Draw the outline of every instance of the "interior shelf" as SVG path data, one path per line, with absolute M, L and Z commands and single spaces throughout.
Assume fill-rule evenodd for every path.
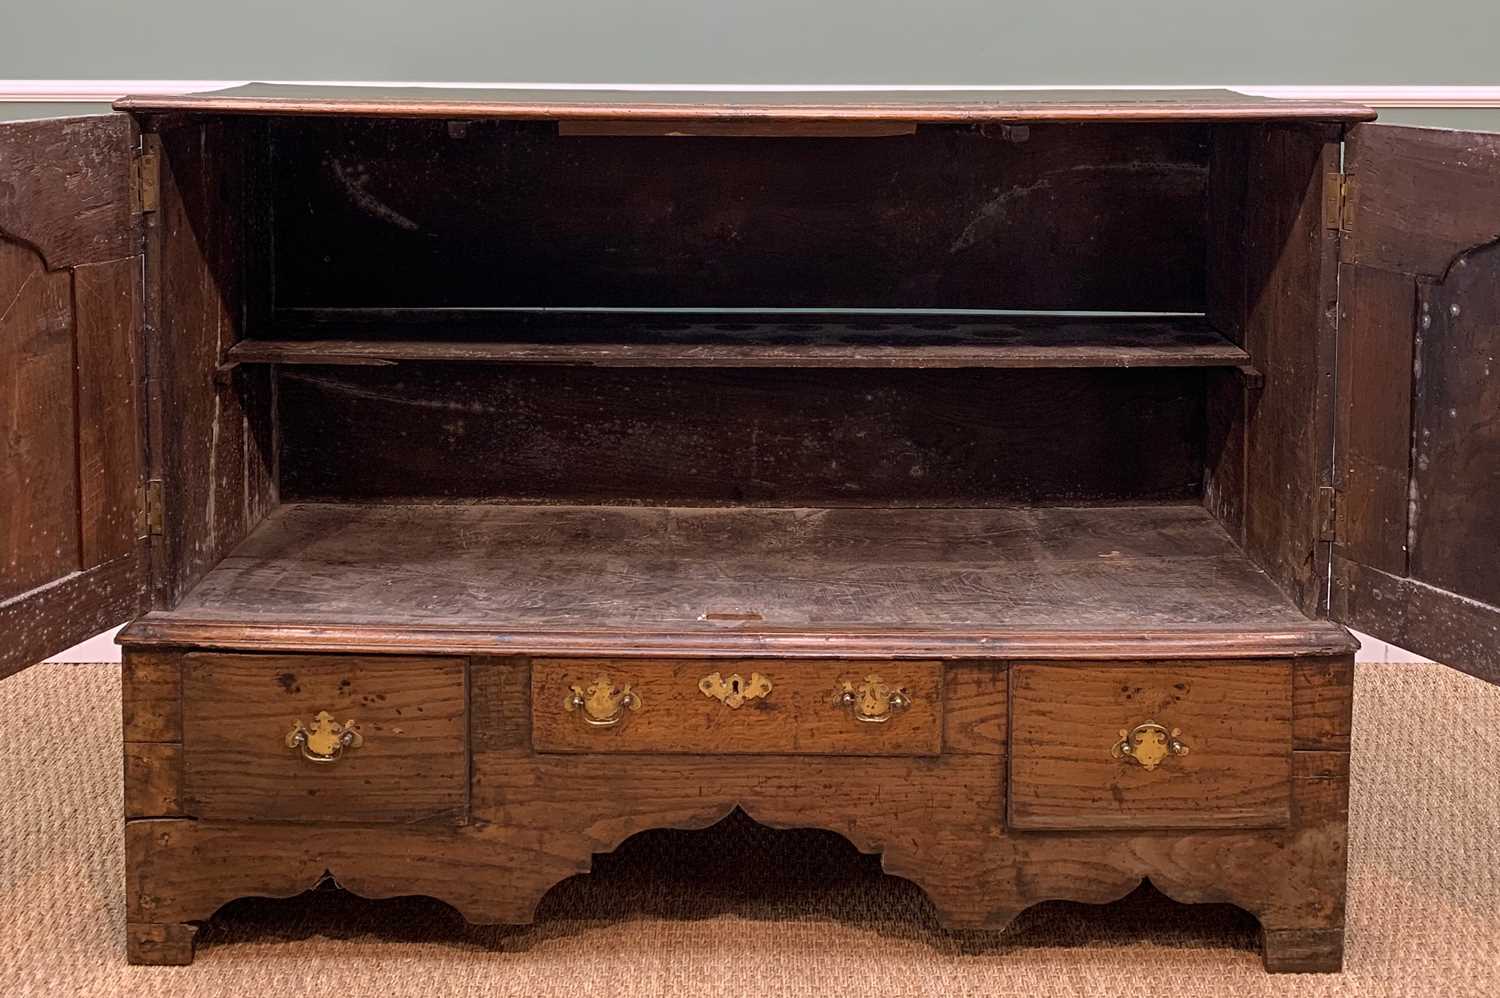
M 280 506 L 173 609 L 149 613 L 125 635 L 133 643 L 396 653 L 885 657 L 1187 657 L 1341 653 L 1354 647 L 1341 627 L 1304 617 L 1200 505 L 972 508 L 724 508 L 311 503 Z
M 1125 316 L 925 317 L 750 316 L 664 317 L 660 315 L 446 312 L 351 312 L 342 314 L 319 311 L 308 317 L 287 317 L 276 323 L 276 338 L 240 340 L 227 353 L 232 363 L 371 365 L 429 361 L 633 367 L 833 367 L 962 368 L 1184 367 L 1249 366 L 1249 354 L 1219 334 L 1202 316 L 1132 317 Z

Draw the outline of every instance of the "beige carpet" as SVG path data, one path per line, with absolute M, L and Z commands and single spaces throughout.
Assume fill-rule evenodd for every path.
M 653 832 L 636 838 L 548 896 L 534 927 L 468 927 L 444 905 L 421 898 L 369 902 L 327 889 L 287 901 L 247 900 L 228 906 L 201 934 L 197 961 L 191 968 L 134 968 L 124 965 L 117 668 L 47 664 L 0 682 L 0 995 L 176 995 L 281 998 L 467 994 L 534 996 L 725 995 L 1100 995 L 1181 998 L 1200 995 L 1500 995 L 1500 690 L 1437 667 L 1387 664 L 1359 667 L 1346 970 L 1342 976 L 1268 977 L 1261 971 L 1254 919 L 1226 906 L 1179 906 L 1148 890 L 1103 908 L 1057 902 L 1029 910 L 1004 937 L 942 932 L 921 893 L 828 833 L 770 831 L 734 818 L 705 833 Z

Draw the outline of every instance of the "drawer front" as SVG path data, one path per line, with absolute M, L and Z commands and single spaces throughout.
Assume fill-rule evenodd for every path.
M 535 661 L 532 668 L 532 728 L 534 749 L 544 752 L 620 752 L 738 754 L 936 755 L 941 751 L 942 664 L 934 661 L 864 662 L 801 660 L 690 660 L 569 659 Z
M 372 656 L 193 654 L 184 657 L 183 696 L 183 779 L 187 813 L 205 819 L 340 822 L 465 823 L 468 797 L 466 664 L 464 659 Z M 358 738 L 342 739 L 338 726 L 354 720 Z M 295 729 L 305 733 L 288 743 Z
M 1290 821 L 1292 732 L 1291 667 L 1285 660 L 1205 663 L 1015 663 L 1011 672 L 1009 825 L 1021 829 L 1252 828 L 1285 826 Z

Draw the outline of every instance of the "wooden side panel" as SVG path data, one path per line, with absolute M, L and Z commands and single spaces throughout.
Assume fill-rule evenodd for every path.
M 1390 573 L 1405 575 L 1407 560 L 1415 310 L 1414 281 L 1408 276 L 1358 265 L 1341 267 L 1341 322 L 1344 332 L 1339 341 L 1338 386 L 1338 464 L 1335 483 L 1343 492 L 1345 507 L 1340 540 L 1341 555 Z
M 462 659 L 332 656 L 267 656 L 195 653 L 183 659 L 183 774 L 185 810 L 198 818 L 255 821 L 380 822 L 463 824 L 467 819 L 467 708 L 466 663 Z M 312 729 L 321 711 L 339 722 L 355 721 L 364 744 L 345 750 L 335 763 L 312 763 L 284 741 L 297 721 Z
M 0 518 L 0 600 L 13 598 L 78 569 L 80 565 L 73 361 L 74 349 L 70 275 L 65 271 L 48 273 L 40 256 L 24 245 L 0 242 L 0 297 L 7 305 L 0 317 L 0 399 L 4 400 L 7 433 L 0 434 L 0 495 L 5 499 L 6 515 Z
M 1314 659 L 1299 661 L 1293 666 L 1292 681 L 1294 746 L 1298 750 L 1349 752 L 1352 727 L 1354 664 L 1352 656 L 1334 659 Z
M 1500 608 L 1500 241 L 1459 256 L 1443 281 L 1421 290 L 1415 325 L 1418 371 L 1412 408 L 1412 488 L 1410 494 L 1410 576 L 1426 583 Z M 1500 230 L 1500 209 L 1494 210 L 1496 228 Z
M 0 622 L 7 639 L 0 651 L 0 677 L 15 671 L 144 609 L 146 564 L 138 527 L 145 463 L 140 431 L 141 240 L 131 195 L 133 129 L 122 115 L 5 124 L 0 127 L 0 159 L 6 175 L 0 186 L 0 512 Z
M 1247 289 L 1249 278 L 1248 255 L 1250 146 L 1262 130 L 1250 125 L 1220 125 L 1213 128 L 1208 191 L 1207 270 L 1206 318 L 1211 325 L 1233 343 L 1244 345 L 1248 320 Z M 1236 370 L 1216 370 L 1205 373 L 1205 413 L 1206 433 L 1203 499 L 1205 505 L 1243 547 L 1247 499 L 1246 464 L 1248 395 L 1246 379 Z
M 1500 138 L 1492 134 L 1452 130 L 1365 124 L 1350 128 L 1346 165 L 1352 184 L 1352 206 L 1343 258 L 1345 262 L 1402 274 L 1436 277 L 1443 275 L 1459 253 L 1500 238 Z
M 1191 370 L 990 371 L 854 370 L 646 370 L 422 364 L 380 368 L 284 368 L 280 384 L 283 486 L 289 498 L 479 497 L 524 501 L 682 504 L 970 506 L 1010 502 L 1196 498 L 1202 488 L 1203 373 Z
M 146 137 L 161 150 L 161 206 L 150 231 L 158 259 L 155 319 L 162 346 L 156 357 L 161 421 L 157 473 L 162 480 L 166 516 L 157 601 L 170 605 L 243 537 L 275 501 L 271 374 L 268 370 L 238 367 L 225 378 L 215 373 L 229 347 L 240 337 L 251 298 L 269 290 L 246 275 L 258 274 L 267 246 L 248 237 L 252 220 L 266 208 L 259 201 L 253 144 L 261 134 L 256 123 L 197 120 Z
M 281 119 L 274 124 L 279 306 L 973 307 L 1201 310 L 1203 301 L 1208 139 L 1202 124 L 1151 127 L 1035 125 L 1023 143 L 972 127 L 921 128 L 908 135 L 860 139 L 558 136 L 554 124 L 478 120 L 453 129 L 446 121 Z
M 1099 667 L 1068 664 L 1017 663 L 1011 671 L 1010 825 L 1024 829 L 1078 829 L 1279 827 L 1290 822 L 1292 733 L 1291 665 L 1283 661 L 1218 664 L 1122 663 Z M 1111 752 L 1123 735 L 1149 721 L 1160 725 L 1187 746 L 1186 754 L 1168 756 L 1153 766 Z
M 1248 407 L 1245 460 L 1245 549 L 1306 613 L 1317 613 L 1322 606 L 1327 572 L 1327 545 L 1319 542 L 1318 499 L 1331 462 L 1332 383 L 1337 299 L 1337 232 L 1324 227 L 1322 208 L 1324 175 L 1339 168 L 1338 132 L 1323 126 L 1271 126 L 1255 130 L 1249 142 L 1248 219 L 1246 234 L 1245 343 L 1253 362 L 1264 374 L 1264 387 L 1251 397 Z
M 121 685 L 123 752 L 124 765 L 123 782 L 124 811 L 127 819 L 185 816 L 182 792 L 182 720 L 181 653 L 127 650 L 123 659 Z
M 1500 382 L 1495 378 L 1500 335 L 1500 136 L 1425 129 L 1361 126 L 1351 132 L 1347 162 L 1353 201 L 1346 213 L 1347 240 L 1339 392 L 1339 451 L 1344 490 L 1343 532 L 1335 561 L 1332 613 L 1351 625 L 1484 678 L 1500 682 L 1500 569 L 1495 554 L 1500 522 Z
M 878 662 L 755 660 L 640 661 L 599 659 L 549 660 L 534 660 L 531 679 L 533 747 L 539 752 L 757 754 L 810 754 L 923 756 L 942 751 L 943 699 L 943 664 L 936 662 Z M 845 683 L 860 693 L 876 677 L 892 693 L 900 691 L 910 706 L 877 715 L 884 720 L 861 720 L 838 700 Z M 567 704 L 576 693 L 586 699 L 601 678 L 613 694 L 622 694 L 628 685 L 637 707 L 601 709 L 591 719 L 587 706 L 570 709 Z M 767 692 L 732 707 L 704 692 L 699 686 L 712 677 L 722 683 L 738 676 L 740 688 L 751 687 L 759 676 Z

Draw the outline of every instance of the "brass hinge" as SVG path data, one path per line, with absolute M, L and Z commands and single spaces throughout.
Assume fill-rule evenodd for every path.
M 164 519 L 162 481 L 157 478 L 146 482 L 138 491 L 137 522 L 137 536 L 158 536 L 162 534 Z
M 1320 540 L 1338 543 L 1342 541 L 1344 530 L 1344 509 L 1342 493 L 1333 487 L 1325 486 L 1320 488 L 1318 516 Z
M 1323 193 L 1323 220 L 1326 229 L 1348 231 L 1352 229 L 1354 218 L 1354 177 L 1337 171 L 1330 171 L 1325 174 Z
M 160 203 L 160 163 L 159 154 L 155 149 L 148 146 L 135 158 L 132 173 L 132 193 L 136 212 L 144 214 L 157 211 Z

